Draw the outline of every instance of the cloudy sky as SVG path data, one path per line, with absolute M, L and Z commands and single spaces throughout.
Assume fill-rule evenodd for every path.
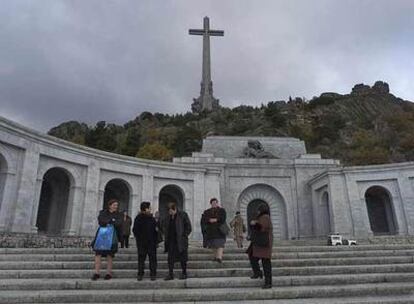
M 212 76 L 216 96 L 224 106 L 232 107 L 242 104 L 258 105 L 273 100 L 287 99 L 290 95 L 310 98 L 326 91 L 348 93 L 354 84 L 363 82 L 372 85 L 377 79 L 389 82 L 392 94 L 414 102 L 414 1 L 410 0 L 302 0 L 276 1 L 218 0 L 204 1 L 188 0 L 31 0 L 0 0 L 0 115 L 41 131 L 46 131 L 64 121 L 77 120 L 93 124 L 100 120 L 122 124 L 144 111 L 172 113 L 182 113 L 189 110 L 193 98 L 198 96 L 201 76 L 202 36 L 188 36 L 188 28 L 201 28 L 203 16 L 210 16 L 211 29 L 224 29 L 225 37 L 212 37 Z

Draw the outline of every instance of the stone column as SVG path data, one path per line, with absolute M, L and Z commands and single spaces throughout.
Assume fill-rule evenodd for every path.
M 98 193 L 100 174 L 100 169 L 95 162 L 91 162 L 88 167 L 87 172 L 85 194 L 84 198 L 85 200 L 81 225 L 81 236 L 93 236 L 97 229 L 98 225 L 97 221 L 97 217 L 99 210 L 97 210 L 98 202 Z
M 365 201 L 365 197 L 361 197 L 359 191 L 356 181 L 352 179 L 345 175 L 347 194 L 349 198 L 350 205 L 351 215 L 353 222 L 354 237 L 364 238 L 373 236 L 373 233 L 371 229 L 367 210 Z
M 158 211 L 158 201 L 156 202 L 154 202 L 154 180 L 152 175 L 149 175 L 147 174 L 143 176 L 142 196 L 142 200 L 150 202 L 152 206 L 152 209 L 157 209 Z
M 138 213 L 140 209 L 141 197 L 141 195 L 137 193 L 131 195 L 131 205 L 130 216 L 132 219 L 133 220 Z
M 194 178 L 193 191 L 193 203 L 192 214 L 188 214 L 191 219 L 193 230 L 192 239 L 197 240 L 202 240 L 202 236 L 200 222 L 202 213 L 205 209 L 205 204 L 206 200 L 204 190 L 205 186 L 204 173 L 197 173 Z
M 38 231 L 38 229 L 36 225 L 37 221 L 38 210 L 40 201 L 41 191 L 43 183 L 43 179 L 42 177 L 38 177 L 36 180 L 35 192 L 34 199 L 33 209 L 32 214 L 31 223 L 31 227 L 32 233 L 37 233 Z
M 329 204 L 331 219 L 331 233 L 338 233 L 342 234 L 346 236 L 355 236 L 354 227 L 354 220 L 352 208 L 352 203 L 348 194 L 349 190 L 347 185 L 349 184 L 346 180 L 344 174 L 340 173 L 333 173 L 328 175 L 329 183 L 328 189 L 329 197 Z M 358 202 L 358 197 L 356 199 Z M 355 191 L 354 189 L 351 191 Z
M 37 150 L 35 145 L 25 151 L 22 167 L 21 178 L 16 201 L 16 206 L 12 226 L 12 232 L 28 233 L 37 232 L 37 228 L 33 224 L 33 219 L 35 212 L 37 215 L 37 210 L 35 210 L 34 206 L 37 202 L 36 189 L 36 183 L 40 157 L 39 153 Z
M 406 231 L 408 235 L 414 235 L 414 194 L 412 182 L 407 176 L 400 176 L 398 179 L 398 186 L 401 198 L 402 211 L 404 214 L 406 225 Z
M 10 231 L 10 220 L 12 216 L 14 201 L 15 201 L 14 196 L 17 185 L 17 180 L 15 172 L 10 171 L 1 173 L 4 187 L 2 192 L 2 196 L 0 198 L 2 200 L 0 206 L 0 232 Z

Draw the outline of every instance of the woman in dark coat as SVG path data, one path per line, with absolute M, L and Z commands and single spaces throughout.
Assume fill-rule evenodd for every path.
M 180 260 L 182 272 L 180 279 L 187 279 L 188 242 L 188 237 L 192 230 L 191 223 L 189 218 L 186 212 L 177 209 L 176 203 L 172 202 L 168 204 L 168 215 L 161 223 L 161 228 L 164 235 L 164 240 L 165 252 L 168 252 L 168 263 L 169 273 L 165 279 L 166 280 L 173 280 L 174 278 L 173 271 L 175 262 Z
M 201 218 L 201 226 L 203 234 L 203 244 L 205 247 L 213 249 L 214 254 L 215 256 L 214 261 L 221 263 L 222 261 L 224 248 L 226 240 L 226 236 L 219 227 L 226 223 L 226 213 L 225 209 L 220 207 L 217 199 L 215 198 L 210 199 L 211 208 L 205 210 Z
M 259 261 L 261 258 L 265 279 L 265 283 L 262 288 L 265 289 L 272 287 L 272 269 L 271 264 L 273 240 L 273 230 L 268 205 L 261 205 L 258 209 L 258 217 L 250 222 L 251 231 L 251 243 L 247 251 L 253 272 L 251 279 L 262 278 L 263 274 L 260 269 Z
M 113 199 L 108 201 L 107 205 L 107 209 L 101 210 L 98 217 L 98 222 L 99 226 L 104 227 L 110 224 L 114 226 L 118 241 L 122 239 L 122 233 L 121 231 L 122 227 L 122 213 L 118 212 L 118 208 L 119 204 L 117 200 Z M 92 275 L 92 280 L 96 280 L 100 278 L 101 257 L 107 257 L 107 273 L 104 278 L 106 280 L 110 280 L 112 277 L 112 270 L 113 258 L 118 249 L 116 241 L 116 246 L 109 251 L 95 251 L 95 272 L 93 276 Z
M 144 268 L 145 260 L 148 254 L 149 259 L 150 277 L 152 281 L 156 280 L 157 260 L 156 256 L 157 240 L 157 224 L 151 212 L 150 203 L 148 202 L 142 202 L 140 208 L 141 212 L 137 215 L 134 221 L 133 231 L 136 241 L 138 257 L 138 269 L 137 280 L 140 281 L 143 279 L 144 272 Z

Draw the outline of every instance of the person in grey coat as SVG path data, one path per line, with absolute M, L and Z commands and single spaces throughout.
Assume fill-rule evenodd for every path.
M 168 215 L 163 219 L 161 219 L 161 230 L 164 235 L 164 240 L 165 252 L 168 252 L 168 264 L 169 272 L 165 280 L 173 280 L 174 276 L 173 271 L 174 267 L 174 263 L 179 261 L 181 264 L 182 273 L 180 279 L 187 279 L 188 244 L 188 237 L 192 230 L 191 223 L 186 212 L 178 210 L 175 202 L 170 202 L 168 205 Z

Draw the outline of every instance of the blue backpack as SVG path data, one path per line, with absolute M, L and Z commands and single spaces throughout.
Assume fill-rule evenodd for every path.
M 112 251 L 117 249 L 118 242 L 116 233 L 115 229 L 113 225 L 108 225 L 104 227 L 99 227 L 94 240 L 91 245 L 92 245 L 94 251 Z

